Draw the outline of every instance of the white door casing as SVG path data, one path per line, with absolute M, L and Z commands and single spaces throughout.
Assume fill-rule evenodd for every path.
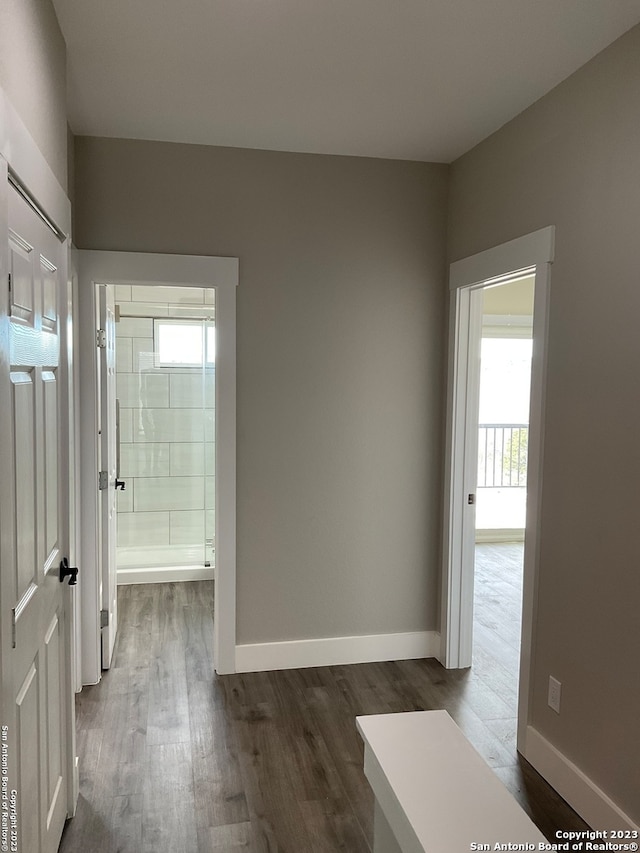
M 457 373 L 455 381 L 456 407 L 454 447 L 457 455 L 455 468 L 458 478 L 454 487 L 459 494 L 452 506 L 453 520 L 450 530 L 449 544 L 452 561 L 466 567 L 473 566 L 475 554 L 475 499 L 477 487 L 478 426 L 483 292 L 481 287 L 458 290 L 457 321 L 464 333 L 458 336 L 456 360 Z M 459 631 L 452 634 L 448 652 L 448 660 L 456 659 L 458 667 L 471 666 L 473 618 L 460 618 Z M 451 590 L 448 601 L 448 608 L 460 609 L 461 614 L 472 614 L 474 583 L 474 572 L 462 571 L 451 578 L 456 584 Z
M 475 408 L 477 419 L 477 403 L 467 400 L 467 385 L 473 374 L 467 368 L 471 325 L 479 333 L 478 318 L 473 315 L 474 291 L 489 283 L 497 283 L 508 275 L 528 269 L 535 271 L 535 284 L 528 462 L 527 515 L 525 537 L 523 598 L 518 711 L 518 748 L 526 757 L 526 733 L 530 712 L 530 676 L 532 668 L 532 638 L 536 604 L 540 506 L 542 487 L 542 460 L 547 328 L 550 269 L 554 254 L 555 228 L 551 226 L 451 264 L 450 272 L 450 332 L 446 448 L 445 503 L 441 632 L 442 645 L 440 659 L 447 668 L 465 667 L 471 665 L 471 627 L 473 615 L 473 553 L 469 545 L 474 520 L 463 512 L 468 492 L 470 457 L 477 465 L 477 453 L 471 445 L 477 440 L 477 429 L 472 437 L 465 426 L 469 409 Z
M 80 386 L 82 431 L 83 561 L 84 575 L 82 593 L 82 676 L 84 684 L 98 683 L 100 676 L 100 574 L 98 557 L 100 550 L 100 520 L 96 484 L 98 469 L 96 359 L 95 352 L 96 284 L 158 285 L 212 287 L 215 291 L 216 321 L 215 520 L 214 667 L 219 674 L 236 672 L 236 290 L 238 283 L 238 258 L 80 250 L 78 254 L 81 333 L 81 367 Z
M 117 476 L 116 373 L 115 301 L 113 287 L 109 285 L 98 285 L 98 327 L 96 340 L 98 345 L 99 429 L 99 470 L 104 481 L 100 484 L 101 524 L 101 612 L 106 618 L 101 618 L 101 629 L 102 669 L 110 669 L 117 630 L 117 566 L 116 562 L 117 522 L 116 480 Z
M 66 315 L 66 348 L 69 369 L 68 382 L 69 448 L 68 460 L 65 466 L 68 470 L 70 519 L 70 560 L 73 566 L 79 564 L 82 537 L 81 532 L 80 445 L 80 415 L 78 397 L 79 380 L 78 345 L 78 329 L 79 325 L 77 316 L 78 296 L 78 282 L 76 250 L 70 249 L 69 256 Z M 80 633 L 81 623 L 80 594 L 74 594 L 70 625 L 73 651 L 71 674 L 72 690 L 77 693 L 82 690 L 81 667 L 81 643 Z
M 6 745 L 7 791 L 15 790 L 18 849 L 35 853 L 55 853 L 68 811 L 73 811 L 72 796 L 73 706 L 70 700 L 71 664 L 69 621 L 72 589 L 59 581 L 60 564 L 69 552 L 69 494 L 65 463 L 68 455 L 66 404 L 68 381 L 65 347 L 67 246 L 12 186 L 1 196 L 7 199 L 8 266 L 0 284 L 0 397 L 2 401 L 2 440 L 0 459 L 2 543 L 0 547 L 2 574 L 0 602 L 2 629 L 1 652 L 3 751 Z M 7 185 L 6 162 L 3 167 L 0 179 Z

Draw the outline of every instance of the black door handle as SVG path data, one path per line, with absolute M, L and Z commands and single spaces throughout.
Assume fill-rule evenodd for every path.
M 59 578 L 60 582 L 64 581 L 65 577 L 69 576 L 68 585 L 76 585 L 77 583 L 78 567 L 69 567 L 69 562 L 67 557 L 64 557 L 60 564 Z
M 125 488 L 126 481 L 117 479 L 115 481 L 115 487 L 116 489 L 120 489 L 124 492 Z

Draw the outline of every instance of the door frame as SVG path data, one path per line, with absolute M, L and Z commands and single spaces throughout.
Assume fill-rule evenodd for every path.
M 99 458 L 99 471 L 107 471 L 107 486 L 100 491 L 99 498 L 101 521 L 101 577 L 102 583 L 101 610 L 108 613 L 107 624 L 101 627 L 101 648 L 102 670 L 110 669 L 117 631 L 117 577 L 115 528 L 117 511 L 117 491 L 116 484 L 119 473 L 117 469 L 117 413 L 115 360 L 116 356 L 115 323 L 115 288 L 110 285 L 96 285 L 96 330 L 100 327 L 105 333 L 104 347 L 97 350 L 97 407 L 100 425 Z M 105 536 L 105 530 L 110 534 Z
M 444 507 L 443 564 L 440 660 L 447 669 L 471 666 L 471 625 L 473 604 L 473 561 L 469 556 L 470 530 L 473 512 L 465 514 L 465 496 L 469 478 L 469 458 L 477 459 L 477 438 L 469 437 L 467 418 L 471 407 L 467 392 L 479 368 L 479 350 L 474 356 L 471 348 L 477 349 L 477 302 L 473 294 L 488 284 L 495 284 L 529 268 L 535 272 L 535 284 L 528 462 L 528 473 L 518 711 L 518 750 L 525 753 L 526 729 L 530 714 L 530 678 L 532 669 L 533 637 L 536 609 L 539 554 L 539 526 L 542 489 L 543 440 L 550 266 L 554 259 L 555 227 L 550 226 L 453 263 L 450 267 L 450 316 L 447 394 L 446 459 Z
M 97 485 L 98 460 L 97 411 L 97 350 L 95 338 L 95 298 L 96 284 L 196 286 L 215 289 L 216 335 L 215 502 L 215 540 L 216 544 L 214 614 L 214 666 L 218 674 L 235 673 L 236 623 L 236 292 L 239 274 L 237 258 L 82 250 L 78 253 L 79 279 L 81 372 L 80 377 L 82 428 L 81 440 L 83 513 L 83 551 L 84 581 L 82 589 L 82 606 L 83 610 L 81 667 L 83 684 L 96 684 L 101 678 L 99 613 L 100 609 L 99 504 Z
M 67 284 L 60 296 L 60 363 L 64 380 L 61 390 L 62 419 L 68 440 L 59 463 L 61 476 L 61 498 L 65 505 L 68 528 L 65 532 L 71 565 L 77 565 L 80 548 L 80 520 L 77 514 L 79 485 L 77 443 L 74 439 L 77 393 L 74 341 L 75 292 L 71 260 L 72 237 L 71 202 L 17 111 L 0 85 L 0 275 L 8 275 L 8 172 L 14 177 L 26 194 L 44 214 L 61 236 L 61 280 Z M 66 707 L 67 816 L 75 815 L 79 789 L 78 763 L 76 753 L 75 713 L 76 671 L 76 633 L 80 612 L 79 596 L 76 588 L 65 585 L 65 630 L 66 684 L 64 692 Z M 10 636 L 11 626 L 0 624 L 0 649 Z

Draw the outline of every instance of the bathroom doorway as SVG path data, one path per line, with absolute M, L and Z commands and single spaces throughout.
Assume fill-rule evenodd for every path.
M 236 297 L 238 282 L 238 258 L 80 250 L 77 254 L 79 276 L 81 441 L 83 523 L 81 605 L 81 642 L 76 662 L 83 684 L 97 684 L 102 676 L 102 631 L 112 612 L 105 602 L 105 591 L 120 583 L 166 581 L 189 580 L 212 577 L 215 583 L 213 659 L 217 674 L 235 672 L 236 620 Z M 114 415 L 102 418 L 99 360 L 112 339 L 117 363 L 112 373 Z M 121 534 L 104 532 L 104 495 L 117 491 L 118 507 L 114 514 Z M 102 433 L 102 422 L 115 434 L 121 455 L 114 465 L 103 466 L 104 448 L 110 445 Z M 112 331 L 97 324 L 101 291 L 108 291 L 113 301 Z
M 119 451 L 116 555 L 118 584 L 214 579 L 215 558 L 215 293 L 212 288 L 176 287 L 157 285 L 115 285 L 117 444 Z

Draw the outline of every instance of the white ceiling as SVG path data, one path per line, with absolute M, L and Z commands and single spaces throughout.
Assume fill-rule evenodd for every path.
M 67 45 L 70 124 L 76 134 L 160 140 L 252 148 L 450 162 L 523 110 L 640 20 L 640 0 L 53 0 Z

